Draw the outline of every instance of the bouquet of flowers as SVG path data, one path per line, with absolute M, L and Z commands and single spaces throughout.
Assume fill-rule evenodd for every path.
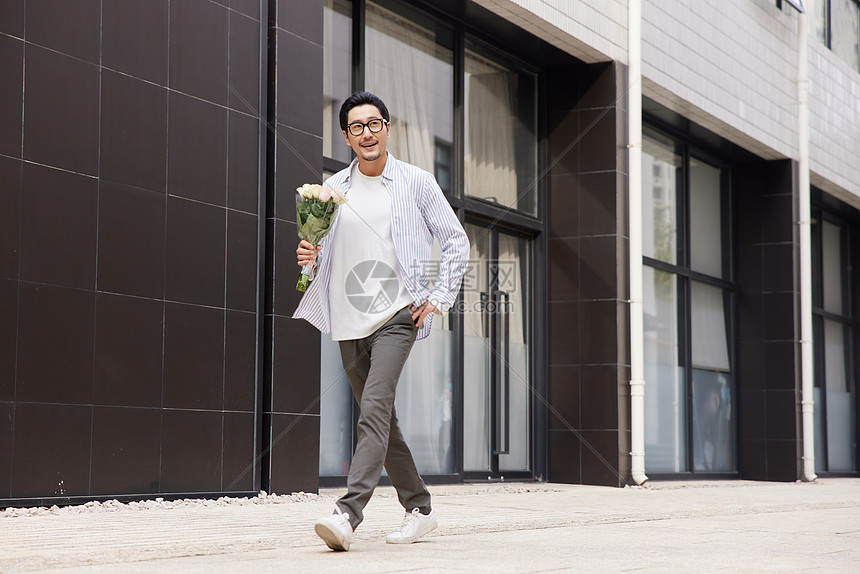
M 303 266 L 296 288 L 300 291 L 306 291 L 310 282 L 314 277 L 317 260 L 317 246 L 328 234 L 339 206 L 346 202 L 347 198 L 338 190 L 316 184 L 305 184 L 297 190 L 296 202 L 297 214 L 296 223 L 299 237 L 314 245 L 314 259 L 310 264 Z

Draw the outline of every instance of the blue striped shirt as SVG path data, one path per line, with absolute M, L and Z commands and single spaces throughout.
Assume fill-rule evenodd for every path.
M 391 197 L 391 231 L 395 250 L 406 288 L 416 306 L 429 300 L 447 308 L 454 304 L 467 266 L 470 248 L 466 233 L 443 194 L 433 175 L 413 165 L 397 160 L 389 152 L 381 179 Z M 325 247 L 337 230 L 337 216 L 329 234 L 323 241 L 316 275 L 298 305 L 292 318 L 305 319 L 324 333 L 331 333 L 331 316 L 328 298 L 331 254 Z M 354 159 L 350 166 L 329 178 L 323 185 L 341 190 L 348 197 L 351 170 L 358 160 Z M 441 259 L 438 265 L 438 272 L 432 291 L 428 288 L 428 271 L 437 266 L 430 258 L 434 236 L 441 246 Z M 425 318 L 417 335 L 418 340 L 429 336 L 433 313 Z M 348 208 L 348 203 L 339 209 Z

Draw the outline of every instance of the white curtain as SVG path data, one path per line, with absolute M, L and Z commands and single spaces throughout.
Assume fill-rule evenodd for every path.
M 722 289 L 710 286 L 695 281 L 691 283 L 692 299 L 691 305 L 692 317 L 692 359 L 694 367 L 700 368 L 730 371 L 724 298 Z
M 515 148 L 515 124 L 516 120 L 514 98 L 517 87 L 517 78 L 516 74 L 468 50 L 465 62 L 466 71 L 465 92 L 465 192 L 469 195 L 493 201 L 507 207 L 517 208 L 517 182 Z

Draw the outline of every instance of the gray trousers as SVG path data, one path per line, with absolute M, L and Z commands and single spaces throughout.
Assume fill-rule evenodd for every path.
M 384 466 L 403 506 L 407 511 L 417 508 L 424 509 L 430 507 L 430 494 L 417 471 L 412 455 L 398 426 L 394 404 L 396 387 L 402 370 L 416 337 L 417 331 L 407 306 L 367 338 L 339 342 L 342 360 L 349 382 L 360 408 L 360 414 L 357 425 L 357 443 L 347 481 L 348 492 L 335 503 L 341 511 L 349 514 L 349 519 L 354 529 L 363 521 L 363 511 L 380 479 Z

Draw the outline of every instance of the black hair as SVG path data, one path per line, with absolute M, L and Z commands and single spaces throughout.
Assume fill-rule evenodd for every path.
M 363 105 L 372 105 L 377 108 L 386 122 L 389 122 L 390 118 L 388 110 L 382 100 L 377 96 L 369 92 L 363 91 L 359 92 L 355 92 L 344 101 L 340 109 L 339 116 L 339 120 L 342 131 L 346 131 L 349 111 L 355 107 Z

